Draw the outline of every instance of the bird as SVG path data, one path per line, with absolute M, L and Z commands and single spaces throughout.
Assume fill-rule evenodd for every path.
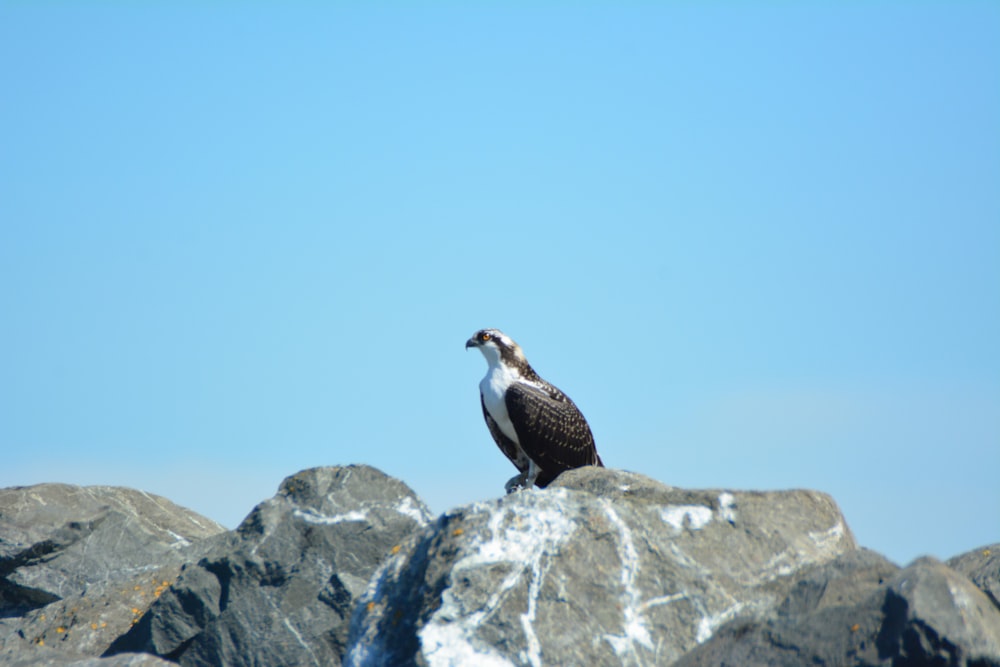
M 482 412 L 490 433 L 499 448 L 520 472 L 505 484 L 507 494 L 537 486 L 543 489 L 565 470 L 591 465 L 603 467 L 590 427 L 583 415 L 571 399 L 555 386 L 541 378 L 528 362 L 520 346 L 500 330 L 488 328 L 477 331 L 466 343 L 465 348 L 477 348 L 487 360 L 488 370 L 479 384 Z

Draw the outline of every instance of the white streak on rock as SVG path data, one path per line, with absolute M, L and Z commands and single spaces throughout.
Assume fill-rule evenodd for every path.
M 304 510 L 295 508 L 292 515 L 308 523 L 320 525 L 331 525 L 343 522 L 348 522 L 365 521 L 367 518 L 367 513 L 355 510 L 343 514 L 330 516 L 321 514 L 308 508 Z
M 719 515 L 721 519 L 732 524 L 736 524 L 735 498 L 730 492 L 724 492 L 719 495 L 718 499 L 720 508 L 719 511 Z
M 533 627 L 538 601 L 551 555 L 576 529 L 573 519 L 565 514 L 565 503 L 568 492 L 562 489 L 552 489 L 545 492 L 524 491 L 518 494 L 518 499 L 525 502 L 496 505 L 477 504 L 472 511 L 489 511 L 488 529 L 463 548 L 464 555 L 452 567 L 453 578 L 463 571 L 498 565 L 509 567 L 505 576 L 481 608 L 471 613 L 467 612 L 448 588 L 442 595 L 442 604 L 419 633 L 423 653 L 430 667 L 450 667 L 454 665 L 510 665 L 509 661 L 492 653 L 484 646 L 477 646 L 476 631 L 505 600 L 509 591 L 521 583 L 526 574 L 530 578 L 527 584 L 528 609 L 520 617 L 526 645 L 522 660 L 532 665 L 541 665 L 541 646 Z
M 170 536 L 174 538 L 175 542 L 169 546 L 172 548 L 181 548 L 189 546 L 192 544 L 191 542 L 182 536 L 168 529 L 166 531 Z
M 640 560 L 634 544 L 631 530 L 618 514 L 611 503 L 605 499 L 601 499 L 601 504 L 609 520 L 618 530 L 620 537 L 617 543 L 619 557 L 621 564 L 621 582 L 625 599 L 622 607 L 623 619 L 623 635 L 603 635 L 619 658 L 634 651 L 636 642 L 651 651 L 654 647 L 643 614 L 649 607 L 674 601 L 683 597 L 677 595 L 663 596 L 643 602 L 641 590 L 636 581 L 640 568 Z
M 703 615 L 699 621 L 697 626 L 695 640 L 701 644 L 710 639 L 716 629 L 727 622 L 733 619 L 744 607 L 744 603 L 737 603 L 717 613 L 709 615 L 703 609 L 699 609 Z
M 291 622 L 287 616 L 282 615 L 282 622 L 297 640 L 301 646 L 307 650 L 315 665 L 321 665 L 321 664 L 312 648 L 304 639 L 300 633 Z M 274 602 L 269 599 L 269 601 L 279 614 L 281 614 L 281 612 L 274 603 Z
M 414 520 L 419 526 L 425 526 L 431 518 L 425 510 L 416 504 L 411 496 L 405 496 L 396 507 L 397 512 Z
M 838 520 L 831 528 L 825 531 L 817 532 L 809 532 L 808 536 L 821 551 L 826 551 L 836 546 L 844 536 L 845 532 L 845 527 L 842 521 Z
M 687 525 L 693 530 L 699 530 L 712 521 L 712 512 L 711 508 L 700 505 L 671 505 L 661 509 L 661 518 L 679 532 Z
M 462 667 L 468 665 L 488 667 L 514 667 L 514 664 L 505 658 L 489 651 L 485 647 L 481 650 L 474 647 L 465 629 L 458 623 L 440 623 L 426 626 L 420 633 L 421 644 L 425 655 L 429 657 L 429 664 L 439 667 Z M 365 664 L 379 664 L 375 661 Z

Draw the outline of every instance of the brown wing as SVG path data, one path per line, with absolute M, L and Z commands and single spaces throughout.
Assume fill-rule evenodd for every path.
M 525 472 L 528 467 L 528 462 L 523 451 L 519 448 L 517 444 L 504 434 L 486 408 L 485 403 L 481 394 L 481 405 L 485 421 L 492 436 L 498 447 L 503 453 L 517 468 L 521 472 Z
M 563 471 L 587 465 L 603 465 L 597 453 L 593 435 L 583 415 L 569 398 L 553 387 L 549 392 L 531 385 L 516 383 L 508 388 L 505 397 L 506 407 L 517 432 L 521 447 L 524 451 L 542 470 L 536 482 L 539 487 L 544 487 Z

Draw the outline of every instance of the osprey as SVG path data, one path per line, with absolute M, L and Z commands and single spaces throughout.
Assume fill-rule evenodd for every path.
M 521 473 L 505 483 L 507 493 L 534 486 L 545 487 L 563 471 L 587 465 L 604 466 L 596 450 L 592 433 L 585 419 L 572 400 L 557 388 L 540 377 L 532 368 L 517 343 L 497 329 L 481 329 L 466 342 L 466 348 L 478 348 L 488 363 L 487 373 L 479 384 L 482 410 L 488 429 L 499 448 Z

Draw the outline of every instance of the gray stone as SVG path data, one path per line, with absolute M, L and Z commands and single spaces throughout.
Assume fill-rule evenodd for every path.
M 844 553 L 828 563 L 808 568 L 797 576 L 798 580 L 786 599 L 776 608 L 777 613 L 783 617 L 809 613 L 829 607 L 854 606 L 868 602 L 872 595 L 878 593 L 899 570 L 897 566 L 878 553 L 867 549 L 860 549 Z
M 994 544 L 975 549 L 948 560 L 946 565 L 966 576 L 993 601 L 994 605 L 1000 608 L 1000 544 Z
M 1000 665 L 1000 614 L 986 596 L 961 575 L 933 559 L 920 559 L 906 568 L 892 573 L 893 566 L 877 555 L 846 555 L 807 574 L 772 616 L 760 619 L 740 619 L 720 629 L 710 641 L 694 649 L 678 661 L 674 667 L 714 667 L 722 665 L 749 667 L 815 665 L 891 665 L 895 667 L 926 665 L 985 667 Z
M 0 489 L 0 662 L 11 663 L 22 659 L 29 665 L 41 653 L 75 659 L 99 655 L 118 636 L 125 632 L 172 582 L 184 561 L 194 556 L 199 543 L 226 530 L 214 522 L 158 496 L 126 488 L 97 486 L 83 487 L 60 484 Z
M 64 654 L 52 649 L 42 649 L 29 655 L 3 662 L 4 667 L 39 667 L 43 665 L 47 667 L 176 667 L 176 663 L 164 660 L 158 657 L 143 653 L 130 653 L 104 658 L 86 658 L 82 659 Z
M 873 551 L 860 549 L 846 552 L 830 562 L 806 568 L 796 576 L 798 580 L 784 600 L 767 617 L 739 619 L 719 629 L 710 640 L 689 652 L 676 663 L 676 667 L 716 667 L 720 665 L 747 667 L 792 667 L 809 664 L 824 665 L 882 665 L 876 642 L 883 618 L 880 608 L 887 584 L 900 568 Z
M 257 506 L 237 530 L 216 541 L 204 558 L 185 567 L 176 583 L 167 590 L 128 634 L 116 641 L 107 654 L 125 651 L 146 651 L 186 665 L 339 665 L 355 600 L 364 590 L 375 569 L 408 535 L 431 519 L 427 508 L 405 484 L 367 466 L 308 469 L 286 479 L 275 497 Z
M 883 608 L 885 620 L 878 638 L 880 652 L 906 664 L 979 665 L 1000 665 L 1000 612 L 987 596 L 962 575 L 934 559 L 922 558 L 902 570 L 889 582 Z
M 354 615 L 346 665 L 405 665 L 670 664 L 736 617 L 761 617 L 789 595 L 796 573 L 855 549 L 854 540 L 833 500 L 823 494 L 807 491 L 757 493 L 674 489 L 637 474 L 600 468 L 585 468 L 567 472 L 546 490 L 531 490 L 453 510 L 413 537 L 373 578 Z

